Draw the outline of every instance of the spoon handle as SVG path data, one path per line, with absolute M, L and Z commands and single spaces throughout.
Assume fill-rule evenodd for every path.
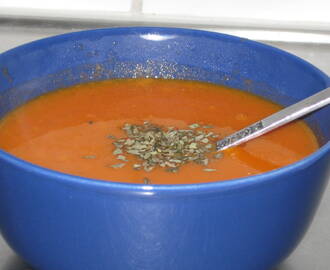
M 217 151 L 224 150 L 230 147 L 238 145 L 257 137 L 266 133 L 274 129 L 292 121 L 329 104 L 330 102 L 330 87 L 329 87 L 309 97 L 298 102 L 275 113 L 257 122 L 234 133 L 228 136 L 221 140 L 217 141 L 216 145 Z

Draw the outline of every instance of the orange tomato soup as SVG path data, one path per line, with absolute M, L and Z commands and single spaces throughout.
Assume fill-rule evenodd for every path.
M 125 155 L 129 161 L 122 161 L 126 165 L 118 169 L 111 166 L 120 162 L 113 153 L 115 147 L 109 136 L 126 137 L 122 128 L 125 123 L 140 124 L 145 121 L 166 127 L 170 126 L 183 129 L 194 123 L 212 126 L 211 130 L 222 137 L 261 119 L 281 109 L 279 105 L 245 92 L 217 85 L 193 81 L 152 79 L 118 79 L 78 85 L 46 94 L 31 101 L 8 114 L 0 123 L 0 148 L 20 158 L 43 167 L 69 174 L 96 179 L 120 182 L 138 183 L 142 184 L 146 176 L 154 184 L 180 184 L 218 181 L 253 175 L 285 166 L 301 159 L 310 154 L 318 148 L 318 143 L 313 133 L 303 121 L 294 122 L 236 148 L 224 152 L 220 159 L 212 159 L 206 167 L 192 162 L 185 164 L 176 172 L 169 172 L 158 166 L 149 172 L 142 169 L 136 170 L 131 167 L 140 160 L 134 156 Z

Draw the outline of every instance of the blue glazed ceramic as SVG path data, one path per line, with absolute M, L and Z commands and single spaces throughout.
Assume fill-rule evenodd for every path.
M 294 164 L 260 175 L 223 182 L 188 185 L 169 185 L 149 186 L 97 181 L 68 175 L 38 167 L 0 151 L 0 228 L 3 236 L 11 247 L 25 260 L 38 270 L 236 270 L 261 270 L 270 269 L 287 257 L 301 240 L 313 217 L 327 182 L 329 167 L 330 108 L 326 107 L 306 119 L 317 133 L 322 147 L 317 152 Z M 91 80 L 99 80 L 122 77 L 153 77 L 201 80 L 241 88 L 267 97 L 286 105 L 310 95 L 330 85 L 329 78 L 310 64 L 290 54 L 268 46 L 241 38 L 209 32 L 169 28 L 114 28 L 71 33 L 33 42 L 3 53 L 0 57 L 0 116 L 34 97 L 57 88 Z

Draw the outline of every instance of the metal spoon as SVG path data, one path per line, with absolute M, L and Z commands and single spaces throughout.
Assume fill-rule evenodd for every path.
M 257 122 L 234 133 L 228 136 L 221 140 L 217 141 L 216 145 L 217 151 L 224 150 L 233 146 L 236 146 L 243 143 L 260 136 L 266 133 L 305 115 L 329 104 L 330 102 L 330 87 L 329 87 L 309 97 L 275 113 Z

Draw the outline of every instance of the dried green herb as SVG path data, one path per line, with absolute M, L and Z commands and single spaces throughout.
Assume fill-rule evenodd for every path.
M 133 169 L 138 170 L 140 170 L 142 167 L 142 165 L 140 164 L 133 164 Z
M 216 171 L 216 169 L 206 168 L 202 169 L 207 172 L 212 172 Z
M 219 159 L 223 158 L 223 153 L 220 152 L 216 154 L 215 153 L 214 158 Z
M 113 152 L 114 155 L 119 155 L 123 153 L 123 152 L 120 148 L 116 148 Z
M 119 155 L 118 154 L 117 159 L 120 160 L 127 162 L 128 161 L 125 156 L 121 155 Z
M 195 124 L 191 124 L 189 127 L 192 129 L 195 129 L 199 127 L 200 127 L 200 125 L 196 123 L 193 123 Z
M 152 183 L 150 179 L 146 177 L 144 178 L 143 179 L 143 184 L 151 184 Z
M 166 171 L 169 172 L 175 173 L 179 171 L 179 167 L 172 167 L 174 168 L 169 167 L 171 168 L 166 168 Z
M 112 154 L 117 155 L 117 159 L 127 162 L 126 155 L 132 155 L 137 157 L 140 162 L 132 165 L 133 169 L 138 170 L 142 169 L 148 173 L 157 167 L 161 167 L 170 172 L 177 172 L 181 166 L 187 163 L 192 162 L 205 166 L 207 166 L 212 158 L 219 159 L 220 155 L 212 157 L 212 154 L 215 150 L 215 133 L 208 131 L 204 131 L 203 127 L 208 129 L 213 127 L 209 125 L 203 126 L 197 123 L 193 123 L 186 129 L 177 129 L 173 127 L 164 127 L 150 123 L 146 121 L 142 125 L 126 123 L 122 128 L 125 132 L 127 137 L 116 139 L 113 143 L 116 148 Z M 118 164 L 111 167 L 119 168 Z M 208 169 L 207 171 L 212 171 L 215 169 Z
M 118 139 L 116 137 L 110 134 L 107 136 L 107 138 L 115 140 Z
M 110 166 L 113 168 L 121 168 L 125 166 L 125 163 L 120 163 L 116 164 Z
M 210 125 L 203 125 L 202 127 L 206 129 L 209 128 L 214 128 L 214 126 Z
M 87 156 L 83 156 L 82 158 L 87 159 L 94 159 L 97 157 L 94 155 L 85 155 Z

